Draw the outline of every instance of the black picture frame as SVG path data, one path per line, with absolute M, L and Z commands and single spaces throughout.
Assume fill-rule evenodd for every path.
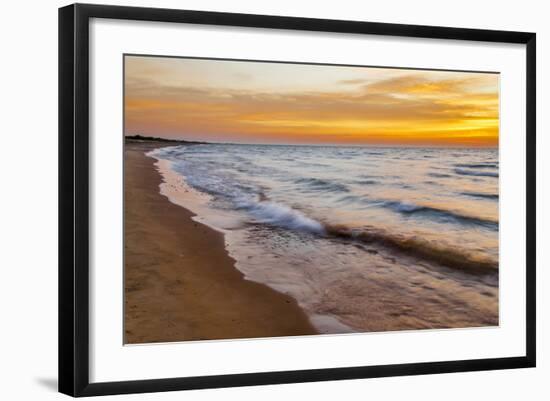
M 535 256 L 536 214 L 535 148 L 536 144 L 536 33 L 393 24 L 259 15 L 98 5 L 75 4 L 59 8 L 59 391 L 72 396 L 87 396 L 227 387 L 395 376 L 534 367 L 536 363 L 536 327 L 535 298 L 536 263 Z M 526 234 L 526 352 L 524 356 L 500 358 L 388 365 L 222 375 L 113 382 L 90 383 L 89 378 L 89 181 L 89 102 L 89 23 L 91 18 L 150 21 L 227 26 L 394 36 L 525 44 L 526 48 L 526 183 L 527 187 Z

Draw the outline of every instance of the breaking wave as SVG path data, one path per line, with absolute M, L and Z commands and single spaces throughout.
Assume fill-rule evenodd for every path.
M 487 162 L 489 163 L 461 163 L 455 164 L 455 167 L 464 168 L 482 168 L 494 169 L 499 167 L 496 163 L 491 163 Z
M 306 216 L 299 211 L 284 205 L 269 201 L 249 202 L 251 201 L 241 201 L 237 206 L 241 209 L 245 209 L 258 223 L 262 223 L 288 229 L 311 232 L 317 234 L 324 234 L 325 230 L 323 224 Z
M 358 231 L 342 226 L 326 226 L 327 234 L 340 238 L 359 241 L 368 244 L 372 243 L 384 246 L 406 254 L 412 256 L 418 257 L 428 261 L 435 262 L 445 266 L 467 272 L 473 274 L 485 274 L 496 273 L 498 269 L 498 262 L 485 257 L 479 256 L 464 250 L 453 248 L 417 237 L 408 237 L 390 234 L 373 229 Z
M 257 202 L 245 202 L 240 205 L 240 209 L 245 209 L 257 222 L 281 228 L 311 233 L 317 235 L 359 242 L 367 244 L 375 244 L 416 257 L 474 274 L 484 274 L 496 272 L 498 268 L 498 262 L 475 255 L 467 251 L 442 245 L 416 237 L 409 237 L 387 233 L 372 227 L 364 230 L 360 230 L 340 225 L 327 224 L 311 218 L 299 211 L 284 205 L 269 201 L 259 201 Z
M 397 201 L 383 201 L 382 205 L 400 213 L 408 215 L 419 214 L 428 214 L 433 215 L 436 217 L 450 219 L 466 224 L 475 224 L 498 230 L 498 222 L 477 217 L 463 214 L 453 211 L 430 206 L 419 205 L 412 203 Z
M 470 170 L 459 168 L 455 168 L 455 173 L 459 175 L 474 176 L 495 177 L 499 177 L 499 172 L 483 171 Z
M 498 200 L 499 198 L 499 194 L 480 193 L 476 192 L 463 192 L 460 194 L 467 196 L 476 198 L 487 199 Z
M 349 192 L 349 189 L 344 185 L 339 183 L 333 182 L 327 180 L 316 178 L 300 178 L 295 180 L 295 183 L 304 185 L 311 189 L 318 191 L 337 192 Z

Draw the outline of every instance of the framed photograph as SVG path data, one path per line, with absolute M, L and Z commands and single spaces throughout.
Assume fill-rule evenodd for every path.
M 77 4 L 59 9 L 59 391 L 74 396 L 83 396 L 534 367 L 535 361 L 535 33 L 208 12 Z

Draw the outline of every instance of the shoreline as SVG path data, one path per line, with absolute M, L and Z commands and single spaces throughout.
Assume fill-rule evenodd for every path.
M 225 248 L 224 234 L 192 219 L 195 215 L 184 207 L 171 203 L 159 190 L 162 179 L 154 164 L 155 160 L 145 155 L 147 151 L 163 146 L 155 143 L 126 142 L 124 147 L 125 159 L 124 171 L 125 177 L 124 225 L 125 231 L 125 267 L 124 344 L 131 344 L 196 340 L 231 339 L 307 335 L 318 334 L 305 313 L 298 305 L 294 298 L 276 291 L 264 284 L 246 280 Z
M 268 280 L 254 269 L 252 271 L 243 266 L 244 262 L 250 260 L 254 255 L 244 253 L 239 244 L 239 239 L 232 237 L 236 232 L 235 227 L 239 227 L 241 223 L 236 223 L 231 217 L 214 214 L 214 220 L 212 220 L 212 209 L 205 205 L 211 201 L 211 196 L 198 191 L 189 185 L 184 177 L 173 171 L 172 162 L 162 158 L 158 159 L 154 156 L 147 155 L 156 159 L 154 164 L 162 179 L 159 192 L 172 203 L 189 211 L 192 215 L 192 220 L 222 234 L 224 241 L 224 246 L 228 254 L 234 261 L 234 267 L 243 274 L 245 280 L 259 283 L 268 287 L 279 293 L 288 294 L 292 293 L 291 289 L 277 281 Z M 308 317 L 310 322 L 320 334 L 339 334 L 356 332 L 353 328 L 346 325 L 336 316 L 328 314 L 317 314 L 300 303 L 303 299 L 295 298 L 298 304 Z M 225 220 L 225 228 L 220 227 L 219 222 L 220 217 Z

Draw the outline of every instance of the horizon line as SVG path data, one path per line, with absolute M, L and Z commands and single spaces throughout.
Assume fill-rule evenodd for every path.
M 200 139 L 175 138 L 160 136 L 147 136 L 140 134 L 124 134 L 124 138 L 137 139 L 141 138 L 145 140 L 156 140 L 159 142 L 165 141 L 195 143 L 201 144 L 236 145 L 253 145 L 276 146 L 310 146 L 323 147 L 330 146 L 353 147 L 366 147 L 389 148 L 420 148 L 463 149 L 499 149 L 499 144 L 485 146 L 481 145 L 462 145 L 458 144 L 454 145 L 420 144 L 387 144 L 365 143 L 294 143 L 277 143 L 259 142 L 255 143 L 245 142 L 221 142 L 200 140 Z

